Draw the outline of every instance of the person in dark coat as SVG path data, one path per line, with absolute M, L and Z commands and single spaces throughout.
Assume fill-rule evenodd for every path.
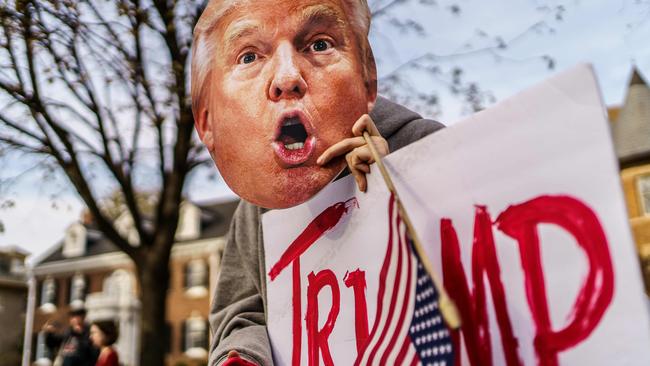
M 56 355 L 53 366 L 94 366 L 98 356 L 98 349 L 93 346 L 89 336 L 89 326 L 85 324 L 86 309 L 72 309 L 69 314 L 69 323 L 70 327 L 61 334 L 57 333 L 55 327 L 48 322 L 44 327 L 45 335 L 45 345 Z

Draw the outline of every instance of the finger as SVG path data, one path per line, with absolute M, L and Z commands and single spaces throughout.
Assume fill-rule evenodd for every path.
M 334 158 L 341 155 L 346 154 L 356 148 L 365 144 L 365 141 L 363 137 L 353 137 L 345 139 L 334 144 L 324 151 L 321 155 L 317 160 L 317 164 L 321 165 L 325 164 Z
M 363 163 L 359 163 L 354 166 L 355 168 L 356 169 L 361 171 L 366 174 L 370 174 L 370 166 L 367 164 Z
M 374 136 L 370 138 L 372 143 L 374 147 L 377 151 L 380 157 L 386 156 L 389 152 L 388 144 L 386 140 L 384 138 L 376 136 Z
M 356 148 L 347 155 L 346 158 L 349 158 L 348 163 L 349 166 L 365 165 L 368 166 L 375 162 L 374 156 L 371 151 L 368 145 L 365 145 L 360 147 Z M 380 156 L 386 155 L 382 152 L 386 149 L 380 147 L 379 152 Z M 369 171 L 364 171 L 368 174 L 369 174 Z
M 381 137 L 372 137 L 372 140 L 379 153 L 382 157 L 386 155 L 390 152 L 387 140 Z
M 351 166 L 350 169 L 351 174 L 354 176 L 356 182 L 358 187 L 361 192 L 365 192 L 366 190 L 366 181 L 365 174 L 361 171 L 356 168 L 356 166 Z
M 362 136 L 364 131 L 368 131 L 371 136 L 381 136 L 381 135 L 377 128 L 372 119 L 368 114 L 365 114 L 359 118 L 353 125 L 352 130 L 354 136 Z
M 349 154 L 351 154 L 356 158 L 353 162 L 354 166 L 355 165 L 359 163 L 364 163 L 371 164 L 375 162 L 374 158 L 370 149 L 367 145 L 362 146 L 355 149 Z
M 361 163 L 367 164 L 369 165 L 375 163 L 375 157 L 368 145 L 364 145 L 355 149 L 349 153 L 355 159 L 351 161 L 351 165 L 355 165 Z M 380 157 L 384 156 L 384 150 L 382 147 L 378 153 Z
M 238 352 L 236 350 L 232 350 L 228 352 L 228 356 L 226 357 L 231 358 L 238 358 L 240 357 Z
M 366 181 L 365 174 L 363 170 L 359 169 L 359 165 L 366 165 L 361 161 L 360 161 L 355 153 L 351 152 L 346 155 L 346 160 L 349 169 L 355 180 L 360 191 L 365 192 L 366 186 Z

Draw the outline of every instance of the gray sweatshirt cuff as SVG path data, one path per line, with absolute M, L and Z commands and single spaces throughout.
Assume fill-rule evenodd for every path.
M 234 350 L 238 352 L 241 357 L 260 366 L 273 366 L 273 361 L 266 326 L 258 325 L 239 329 L 235 331 L 219 342 L 217 346 L 213 346 L 212 353 L 211 351 L 209 365 L 214 366 L 220 366 L 227 358 L 228 352 Z
M 240 358 L 253 363 L 257 365 L 261 365 L 261 363 L 254 358 L 246 354 L 239 350 L 234 349 L 239 353 Z M 228 353 L 227 352 L 218 358 L 215 364 L 216 366 L 220 366 L 224 364 L 227 359 L 227 355 Z

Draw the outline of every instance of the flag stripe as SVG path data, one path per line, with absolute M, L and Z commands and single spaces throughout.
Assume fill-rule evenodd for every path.
M 363 352 L 360 353 L 355 364 L 356 366 L 367 365 L 368 352 L 377 340 L 375 339 L 374 335 L 380 328 L 381 330 L 380 324 L 384 315 L 384 297 L 388 280 L 391 264 L 395 257 L 393 254 L 396 246 L 392 240 L 394 231 L 392 223 L 395 209 L 393 203 L 395 198 L 391 195 L 389 202 L 389 240 L 387 249 L 387 253 L 384 260 L 380 274 L 379 288 L 378 293 L 378 306 L 375 319 L 371 333 L 367 339 L 367 343 Z
M 395 361 L 395 364 L 402 364 L 408 351 L 411 344 L 411 342 L 410 337 L 407 336 L 404 340 L 399 352 Z
M 389 232 L 385 257 L 381 268 L 377 301 L 377 310 L 373 326 L 365 346 L 358 356 L 355 365 L 432 365 L 449 366 L 453 365 L 455 351 L 451 342 L 450 333 L 443 320 L 439 308 L 437 291 L 431 278 L 422 265 L 397 209 L 395 198 L 391 195 L 388 208 Z
M 391 309 L 388 318 L 387 326 L 380 337 L 380 342 L 371 356 L 370 364 L 384 364 L 380 359 L 387 349 L 390 342 L 390 335 L 394 333 L 397 325 L 395 314 L 400 312 L 402 307 L 404 306 L 403 296 L 398 296 L 408 291 L 405 285 L 408 272 L 403 270 L 408 259 L 404 252 L 402 243 L 399 241 L 400 233 L 399 221 L 398 220 L 396 234 L 397 244 L 399 249 L 398 254 L 398 262 L 397 272 L 399 275 L 399 280 L 396 285 L 397 290 L 392 292 L 391 301 Z M 373 362 L 377 356 L 376 362 Z
M 418 359 L 417 354 L 414 353 L 412 360 L 410 364 L 411 366 L 415 366 L 419 364 L 420 364 L 419 357 Z
M 406 235 L 405 227 L 400 236 L 400 245 L 407 261 L 408 267 L 406 272 L 407 276 L 406 287 L 405 286 L 406 300 L 404 304 L 401 308 L 400 315 L 395 324 L 397 330 L 393 335 L 387 348 L 390 352 L 385 353 L 381 360 L 381 365 L 393 364 L 397 353 L 396 351 L 392 351 L 398 339 L 404 339 L 408 331 L 408 327 L 400 326 L 406 322 L 406 317 L 410 310 L 412 313 L 413 303 L 413 294 L 414 282 L 413 277 L 417 276 L 413 272 L 417 265 L 414 261 L 414 257 L 408 254 L 408 243 Z M 402 221 L 398 219 L 398 225 Z M 410 319 L 411 315 L 407 318 Z
M 395 279 L 392 283 L 397 290 L 392 292 L 390 298 L 390 304 L 387 319 L 386 326 L 384 326 L 380 336 L 378 338 L 379 342 L 377 342 L 373 348 L 368 361 L 368 365 L 372 365 L 375 357 L 379 351 L 385 349 L 386 334 L 395 326 L 393 315 L 396 307 L 396 303 L 398 300 L 398 294 L 400 294 L 400 289 L 405 292 L 405 289 L 402 289 L 403 278 L 405 274 L 402 270 L 402 266 L 404 257 L 402 247 L 399 241 L 399 218 L 396 220 L 390 220 L 396 224 L 393 230 L 394 235 L 390 238 L 393 240 L 393 244 L 397 249 L 397 267 L 395 273 Z M 394 210 L 394 215 L 396 215 L 396 210 Z

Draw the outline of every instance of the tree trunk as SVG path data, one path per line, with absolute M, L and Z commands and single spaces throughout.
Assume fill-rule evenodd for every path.
M 165 363 L 165 356 L 168 351 L 166 332 L 166 299 L 169 286 L 170 271 L 169 270 L 168 261 L 145 261 L 138 266 L 138 273 L 140 285 L 140 295 L 142 304 L 141 319 L 141 335 L 140 366 L 163 366 Z

